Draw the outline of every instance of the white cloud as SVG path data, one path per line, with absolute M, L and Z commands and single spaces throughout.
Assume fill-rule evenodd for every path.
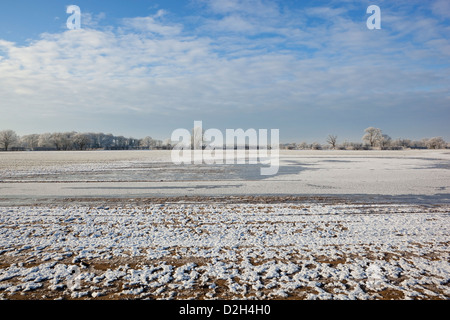
M 81 24 L 83 28 L 98 28 L 100 25 L 101 21 L 106 19 L 106 14 L 103 12 L 96 14 L 91 13 L 82 11 L 81 14 Z
M 432 2 L 431 6 L 432 10 L 433 13 L 438 16 L 445 18 L 449 18 L 450 16 L 450 2 L 447 0 L 437 0 L 433 2 Z
M 141 32 L 152 33 L 164 36 L 175 36 L 180 34 L 182 30 L 182 26 L 178 25 L 166 25 L 157 20 L 165 15 L 165 10 L 159 10 L 156 15 L 152 16 L 145 17 L 129 18 L 123 19 L 123 23 L 126 28 L 130 28 Z
M 247 15 L 251 16 L 268 17 L 273 17 L 279 15 L 279 8 L 276 2 L 263 0 L 197 0 L 204 5 L 210 10 L 215 13 L 225 15 L 232 13 L 238 13 Z
M 224 15 L 218 19 L 209 18 L 203 20 L 196 33 L 184 29 L 183 24 L 171 22 L 166 12 L 161 10 L 152 16 L 123 19 L 117 28 L 86 28 L 54 34 L 43 34 L 41 38 L 22 47 L 0 39 L 0 93 L 2 109 L 7 110 L 9 119 L 31 118 L 44 120 L 50 116 L 63 118 L 81 114 L 100 118 L 106 114 L 160 115 L 171 116 L 175 114 L 189 117 L 193 114 L 213 115 L 239 113 L 254 114 L 280 108 L 299 117 L 302 111 L 339 109 L 344 111 L 361 109 L 369 104 L 373 107 L 390 109 L 405 108 L 405 103 L 440 104 L 447 101 L 445 89 L 449 89 L 447 67 L 438 72 L 416 62 L 423 58 L 436 58 L 448 56 L 449 39 L 443 37 L 436 19 L 427 19 L 424 26 L 428 29 L 419 35 L 395 33 L 406 26 L 408 17 L 399 15 L 395 18 L 386 18 L 394 31 L 369 32 L 365 27 L 365 22 L 353 21 L 345 16 L 343 9 L 314 8 L 302 14 L 305 19 L 322 14 L 337 17 L 326 24 L 298 27 L 296 20 L 289 18 L 289 13 L 281 14 L 277 6 L 264 1 L 234 1 L 217 0 L 209 3 L 209 9 Z M 426 41 L 419 44 L 401 40 L 407 35 Z M 271 36 L 257 37 L 260 32 L 273 32 Z M 267 18 L 258 20 L 256 13 Z M 429 45 L 433 50 L 423 47 L 422 43 Z
M 306 14 L 310 16 L 319 17 L 322 19 L 326 19 L 330 20 L 340 16 L 341 15 L 346 12 L 347 12 L 347 9 L 340 7 L 342 8 L 332 8 L 329 6 L 322 6 L 320 7 L 314 7 L 308 8 L 305 10 Z

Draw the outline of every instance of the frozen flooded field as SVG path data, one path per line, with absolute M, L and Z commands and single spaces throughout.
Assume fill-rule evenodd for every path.
M 174 166 L 170 161 L 170 152 L 150 151 L 116 152 L 34 152 L 0 154 L 0 297 L 4 299 L 337 299 L 450 299 L 450 252 L 449 248 L 450 218 L 449 184 L 450 152 L 426 151 L 281 151 L 279 174 L 272 177 L 259 176 L 259 165 Z
M 171 162 L 170 151 L 33 152 L 13 153 L 0 153 L 0 205 L 32 203 L 38 200 L 73 198 L 113 198 L 182 196 L 281 195 L 338 195 L 355 196 L 362 195 L 362 198 L 383 196 L 416 202 L 430 199 L 431 203 L 442 202 L 449 203 L 450 159 L 450 151 L 439 151 L 421 150 L 417 151 L 281 151 L 279 172 L 274 176 L 260 176 L 261 165 L 176 165 Z

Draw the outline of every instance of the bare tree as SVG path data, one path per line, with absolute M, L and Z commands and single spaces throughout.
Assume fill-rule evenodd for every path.
M 5 131 L 0 131 L 0 146 L 2 146 L 3 150 L 8 151 L 8 148 L 13 145 L 19 141 L 19 138 L 15 131 L 11 130 L 3 130 Z
M 153 139 L 151 137 L 147 136 L 140 140 L 140 144 L 139 142 L 140 147 L 142 147 L 146 149 L 151 149 L 152 145 L 152 143 Z
M 168 138 L 163 141 L 165 142 L 159 141 L 158 140 L 158 144 L 160 148 L 165 149 L 172 149 L 172 140 L 169 138 Z
M 38 134 L 29 134 L 31 135 L 26 135 L 21 137 L 21 143 L 23 147 L 33 150 L 37 148 L 39 145 L 39 141 L 40 135 Z
M 114 147 L 118 149 L 126 149 L 127 141 L 127 139 L 123 136 L 116 136 L 118 137 L 114 137 Z
M 382 137 L 382 132 L 380 129 L 372 127 L 369 127 L 365 129 L 365 133 L 362 139 L 362 140 L 366 142 L 371 146 L 369 147 L 374 147 L 379 141 Z
M 84 150 L 92 141 L 88 134 L 78 133 L 73 136 L 72 140 L 75 147 L 80 150 Z
M 349 144 L 351 149 L 356 150 L 362 150 L 364 149 L 364 145 L 361 143 L 353 142 Z
M 412 145 L 412 141 L 409 139 L 408 139 L 399 138 L 393 141 L 392 140 L 391 146 L 396 147 L 394 148 L 401 149 L 410 148 Z
M 114 142 L 114 136 L 111 134 L 100 134 L 99 148 L 100 147 L 106 149 L 110 149 Z
M 53 133 L 50 138 L 50 140 L 53 144 L 56 149 L 59 150 L 69 150 L 73 148 L 73 144 L 72 135 L 74 134 L 70 133 L 66 132 L 67 133 Z
M 308 143 L 306 142 L 302 142 L 298 144 L 297 143 L 297 148 L 303 150 L 308 149 Z
M 383 134 L 381 138 L 380 138 L 378 142 L 381 149 L 384 150 L 388 149 L 390 147 L 392 139 L 391 138 L 391 137 L 385 134 Z
M 53 133 L 50 138 L 50 140 L 54 145 L 54 146 L 57 150 L 61 150 L 62 148 L 62 144 L 61 139 L 62 141 L 61 134 L 59 133 Z
M 140 141 L 141 140 L 131 137 L 127 139 L 126 143 L 127 149 L 134 149 L 138 147 L 139 147 Z
M 161 140 L 153 140 L 153 148 L 161 149 L 163 145 L 163 141 Z M 167 139 L 170 140 L 170 144 L 171 143 L 171 139 Z
M 331 145 L 332 149 L 336 149 L 337 141 L 337 136 L 335 135 L 329 135 L 327 138 L 327 143 Z
M 46 149 L 49 149 L 53 147 L 52 136 L 52 134 L 50 133 L 44 133 L 39 135 L 38 143 L 38 147 Z
M 346 140 L 341 144 L 340 149 L 343 150 L 347 150 L 352 148 L 352 147 L 351 143 L 347 140 Z
M 204 142 L 203 140 L 204 132 L 201 127 L 195 127 L 192 129 L 191 144 L 191 148 L 198 150 L 202 150 Z

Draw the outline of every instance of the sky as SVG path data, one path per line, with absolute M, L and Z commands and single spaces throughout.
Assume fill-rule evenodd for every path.
M 366 127 L 377 127 L 393 138 L 421 139 L 439 136 L 450 142 L 450 0 L 341 1 L 249 0 L 129 0 L 125 1 L 87 0 L 16 0 L 0 2 L 0 130 L 13 129 L 20 135 L 51 132 L 101 132 L 138 138 L 150 136 L 156 139 L 166 139 L 178 128 L 192 129 L 194 121 L 203 121 L 203 129 L 280 129 L 280 142 L 325 142 L 329 134 L 338 135 L 338 141 L 360 141 Z M 72 16 L 65 11 L 69 5 L 77 5 L 81 11 L 80 30 L 67 28 L 67 21 Z M 366 9 L 372 4 L 380 8 L 381 29 L 369 29 L 366 22 L 373 14 Z

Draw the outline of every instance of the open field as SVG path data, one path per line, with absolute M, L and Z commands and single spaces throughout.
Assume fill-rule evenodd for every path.
M 150 151 L 116 152 L 34 152 L 0 153 L 0 297 L 6 299 L 395 299 L 450 299 L 450 266 L 449 262 L 450 206 L 450 151 L 281 151 L 279 175 L 261 178 L 257 165 L 174 166 L 170 161 L 170 152 Z
M 170 151 L 31 152 L 0 154 L 0 204 L 21 204 L 48 199 L 53 203 L 54 199 L 73 198 L 118 198 L 184 196 L 281 195 L 340 195 L 353 196 L 362 195 L 362 199 L 381 196 L 416 202 L 428 199 L 433 203 L 436 201 L 449 203 L 450 159 L 450 151 L 416 150 L 418 151 L 281 151 L 279 173 L 274 176 L 260 176 L 260 165 L 189 165 L 175 166 L 170 159 Z

